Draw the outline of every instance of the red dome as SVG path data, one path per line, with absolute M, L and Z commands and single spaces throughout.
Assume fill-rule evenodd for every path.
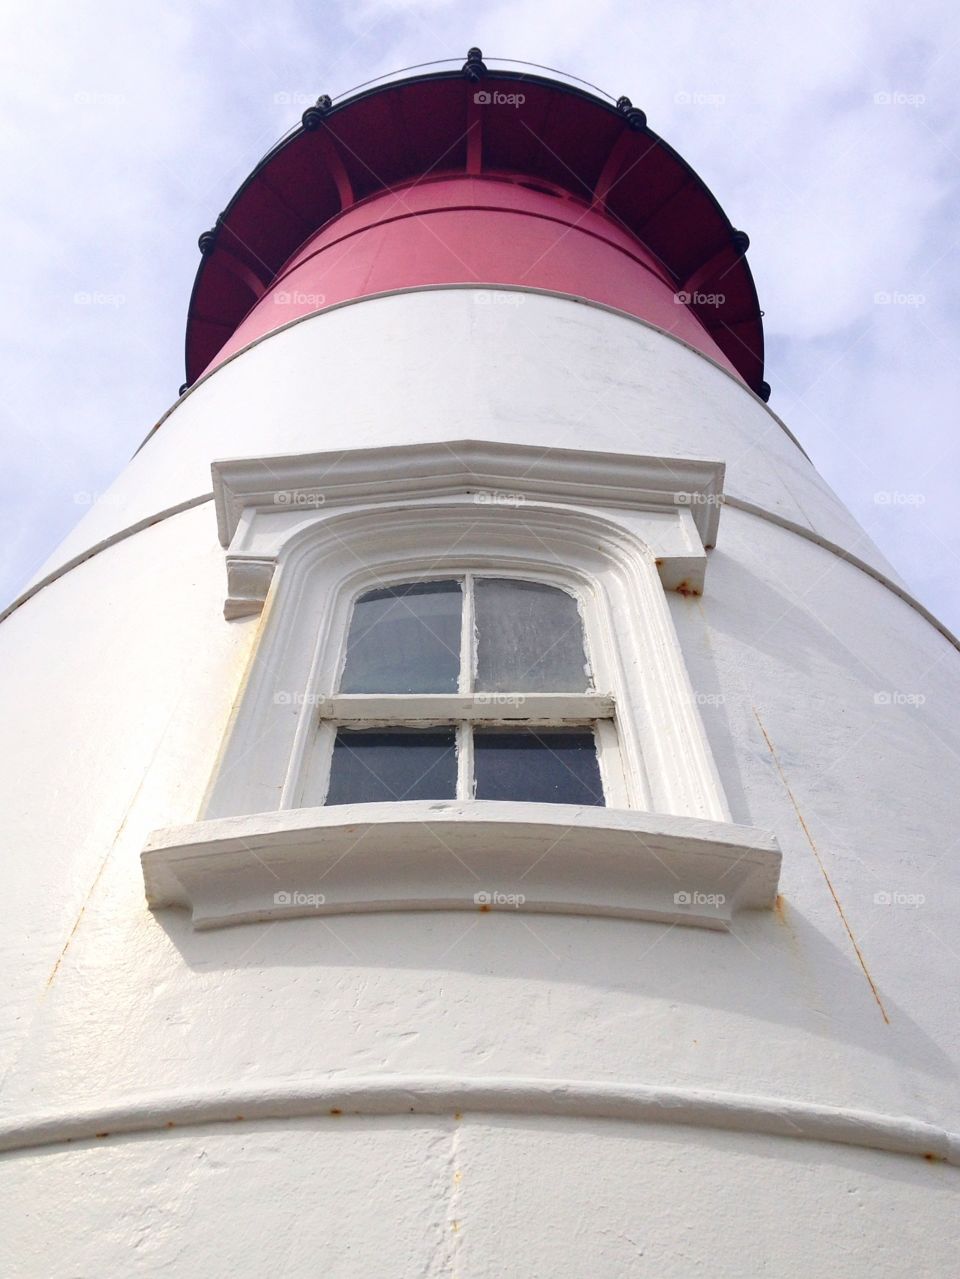
M 567 84 L 513 72 L 484 71 L 478 83 L 455 71 L 393 82 L 330 107 L 325 99 L 305 114 L 305 126 L 277 146 L 246 181 L 212 231 L 200 238 L 204 255 L 191 300 L 187 331 L 187 376 L 191 382 L 245 345 L 294 319 L 346 300 L 398 289 L 453 284 L 532 287 L 582 297 L 641 317 L 707 353 L 764 396 L 762 321 L 745 254 L 746 237 L 734 230 L 712 195 L 684 161 L 645 127 L 644 117 L 623 99 L 617 108 Z

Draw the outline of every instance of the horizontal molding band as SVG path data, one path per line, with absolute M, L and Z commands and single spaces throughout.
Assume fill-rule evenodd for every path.
M 522 1077 L 467 1078 L 444 1076 L 385 1076 L 300 1081 L 265 1081 L 255 1086 L 230 1086 L 142 1096 L 110 1105 L 59 1111 L 0 1123 L 0 1150 L 5 1152 L 219 1123 L 254 1123 L 268 1120 L 350 1116 L 366 1117 L 495 1115 L 614 1120 L 636 1123 L 709 1129 L 832 1143 L 912 1156 L 960 1166 L 960 1136 L 925 1122 L 851 1109 L 716 1091 Z
M 921 616 L 947 639 L 955 649 L 960 650 L 960 640 L 952 631 L 905 589 L 870 564 L 812 530 L 745 500 L 727 494 L 724 498 L 725 505 L 770 522 L 809 541 L 830 552 L 871 577 L 894 594 Z M 114 545 L 156 524 L 214 499 L 212 492 L 192 498 L 161 511 L 111 535 L 69 560 L 32 585 L 0 612 L 0 623 L 41 590 L 74 568 Z
M 870 564 L 839 545 L 823 537 L 818 533 L 767 509 L 728 494 L 724 498 L 724 505 L 740 510 L 798 535 L 841 558 L 877 581 L 917 612 L 946 638 L 956 648 L 960 651 L 960 640 L 950 629 L 905 589 Z
M 470 281 L 405 286 L 342 300 L 293 319 L 255 338 L 203 373 L 161 416 L 138 447 L 134 455 L 140 451 L 186 397 L 197 390 L 201 385 L 248 351 L 299 324 L 347 307 L 408 294 L 463 290 L 516 292 L 562 299 L 623 318 L 659 334 L 703 359 L 723 374 L 760 405 L 809 462 L 809 456 L 797 438 L 783 420 L 751 389 L 737 372 L 672 332 L 659 326 L 644 318 L 605 303 L 570 293 L 519 284 L 485 283 Z
M 150 527 L 176 515 L 213 500 L 214 494 L 210 492 L 184 501 L 162 510 L 108 536 L 62 564 L 29 587 L 0 612 L 0 623 L 41 590 L 73 569 L 103 551 Z

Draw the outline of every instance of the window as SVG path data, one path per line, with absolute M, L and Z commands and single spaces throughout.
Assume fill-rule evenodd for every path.
M 603 806 L 605 799 L 603 756 L 616 756 L 612 698 L 595 692 L 579 603 L 570 592 L 541 581 L 466 573 L 461 576 L 393 584 L 362 592 L 353 602 L 336 693 L 320 699 L 316 786 L 326 805 L 412 800 L 479 799 Z

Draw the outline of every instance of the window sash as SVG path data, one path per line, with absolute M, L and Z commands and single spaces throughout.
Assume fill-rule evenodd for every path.
M 364 719 L 348 721 L 326 719 L 320 724 L 317 737 L 319 771 L 314 780 L 320 785 L 310 802 L 325 806 L 332 778 L 334 746 L 340 730 L 365 730 L 414 728 L 427 730 L 432 727 L 454 728 L 457 766 L 454 801 L 475 800 L 475 763 L 474 728 L 501 728 L 514 731 L 527 729 L 534 733 L 569 728 L 587 730 L 592 733 L 604 807 L 625 806 L 625 778 L 613 719 L 586 720 L 581 717 L 558 720 L 505 720 L 495 716 L 472 721 L 463 719 L 451 723 L 451 719 Z M 444 699 L 449 695 L 435 695 Z
M 583 693 L 496 693 L 422 694 L 333 694 L 318 701 L 318 717 L 321 722 L 335 721 L 344 725 L 419 724 L 463 722 L 523 722 L 560 725 L 582 723 L 614 718 L 614 698 L 607 694 Z

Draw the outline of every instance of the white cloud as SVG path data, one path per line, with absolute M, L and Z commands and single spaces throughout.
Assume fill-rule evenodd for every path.
M 958 348 L 956 186 L 960 133 L 955 117 L 960 21 L 950 5 L 927 0 L 907 8 L 862 0 L 794 6 L 752 2 L 639 5 L 621 0 L 499 3 L 480 10 L 462 3 L 378 1 L 311 9 L 295 3 L 179 3 L 147 7 L 106 0 L 91 8 L 61 1 L 5 11 L 0 39 L 0 102 L 7 194 L 1 221 L 8 303 L 3 313 L 6 533 L 0 554 L 0 591 L 11 598 L 81 513 L 73 494 L 102 492 L 167 404 L 181 381 L 183 321 L 197 260 L 196 241 L 261 154 L 320 92 L 336 93 L 398 67 L 437 58 L 463 59 L 468 46 L 560 67 L 632 99 L 647 111 L 651 126 L 695 166 L 752 242 L 750 258 L 766 315 L 774 402 L 825 474 L 929 606 L 960 630 L 960 588 L 956 585 L 958 459 L 950 406 L 956 399 L 955 352 Z M 909 484 L 925 493 L 924 503 L 880 509 L 873 494 Z M 874 303 L 882 291 L 924 294 L 922 307 Z M 77 293 L 121 296 L 122 302 L 77 303 Z M 923 98 L 923 103 L 873 101 L 877 93 Z

